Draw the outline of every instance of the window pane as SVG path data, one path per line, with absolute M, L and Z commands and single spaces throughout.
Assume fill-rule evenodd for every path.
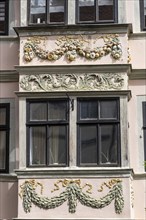
M 46 0 L 31 0 L 30 5 L 30 23 L 45 23 L 46 17 Z
M 48 111 L 48 119 L 51 120 L 66 120 L 67 118 L 67 102 L 65 101 L 51 101 L 49 102 Z
M 95 21 L 95 4 L 94 0 L 79 0 L 79 21 Z
M 144 159 L 146 162 L 146 129 L 144 129 Z M 145 166 L 145 170 L 146 172 L 146 168 Z
M 108 101 L 100 101 L 100 118 L 118 118 L 117 103 L 118 102 L 114 100 L 110 100 Z
M 50 18 L 50 22 L 55 22 L 59 23 L 60 22 L 64 22 L 65 20 L 64 5 L 65 7 L 65 0 L 50 0 L 49 6 Z
M 114 20 L 114 11 L 113 4 L 113 0 L 98 0 L 98 11 L 99 9 L 98 14 L 99 17 L 97 18 L 100 20 Z
M 96 126 L 80 126 L 80 164 L 97 164 L 97 130 Z
M 0 125 L 6 125 L 6 108 L 0 108 Z
M 47 104 L 45 103 L 30 103 L 30 120 L 35 121 L 43 120 L 47 120 Z
M 66 126 L 51 126 L 49 130 L 49 164 L 51 165 L 66 164 L 67 156 L 67 133 Z
M 115 125 L 102 125 L 100 126 L 101 144 L 101 153 L 100 155 L 101 163 L 111 164 L 109 163 L 117 163 L 117 151 L 118 145 L 117 130 L 117 126 Z
M 80 118 L 83 119 L 97 119 L 98 109 L 97 105 L 97 101 L 81 101 L 80 106 Z
M 5 169 L 6 157 L 6 131 L 0 131 L 0 169 Z
M 144 27 L 146 27 L 146 0 L 144 0 Z
M 46 163 L 46 128 L 44 127 L 31 127 L 30 130 L 30 165 L 45 165 Z
M 5 9 L 6 5 L 5 7 L 5 1 L 0 1 L 0 32 L 5 32 Z
M 143 113 L 143 127 L 145 127 L 146 129 L 146 102 L 144 102 L 142 103 Z

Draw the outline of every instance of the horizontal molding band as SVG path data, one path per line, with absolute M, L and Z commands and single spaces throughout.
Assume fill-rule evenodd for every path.
M 129 75 L 129 79 L 132 80 L 139 80 L 137 79 L 141 80 L 139 79 L 145 79 L 146 81 L 146 69 L 133 69 Z
M 56 168 L 48 169 L 34 169 L 30 168 L 32 169 L 20 170 L 15 170 L 15 172 L 17 175 L 18 179 L 21 178 L 23 179 L 28 178 L 42 178 L 46 179 L 55 178 L 61 177 L 59 178 L 64 178 L 68 177 L 73 178 L 96 178 L 122 178 L 129 177 L 133 176 L 133 170 L 131 169 L 120 169 L 122 168 L 108 169 L 103 168 L 101 169 L 54 169 Z
M 106 72 L 107 73 L 125 73 L 130 74 L 131 70 L 131 64 L 107 64 L 103 65 L 60 65 L 50 66 L 46 65 L 42 66 L 36 65 L 38 66 L 15 66 L 15 69 L 21 74 L 29 74 L 36 73 L 34 74 L 43 73 L 85 73 L 98 73 L 96 72 L 102 73 Z
M 15 70 L 5 70 L 7 71 L 3 70 L 1 71 L 0 72 L 0 82 L 19 82 L 19 75 L 17 71 Z
M 14 174 L 0 174 L 0 182 L 16 182 L 17 180 L 17 176 L 14 172 Z

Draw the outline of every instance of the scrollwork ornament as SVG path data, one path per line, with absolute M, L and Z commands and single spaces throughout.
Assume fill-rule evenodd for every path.
M 21 76 L 20 83 L 20 88 L 25 91 L 83 91 L 112 90 L 120 90 L 123 88 L 124 84 L 124 79 L 123 75 L 119 74 L 105 73 L 97 74 L 99 73 L 78 74 L 75 74 L 69 73 L 71 74 L 45 74 L 31 75 Z

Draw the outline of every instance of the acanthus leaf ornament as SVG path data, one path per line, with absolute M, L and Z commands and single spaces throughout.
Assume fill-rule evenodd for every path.
M 124 77 L 122 74 L 114 73 L 84 73 L 79 74 L 75 73 L 63 74 L 56 74 L 52 73 L 54 74 L 47 74 L 29 75 L 25 75 L 21 76 L 19 85 L 22 90 L 27 91 L 93 91 L 116 90 L 120 90 L 123 88 L 124 84 Z

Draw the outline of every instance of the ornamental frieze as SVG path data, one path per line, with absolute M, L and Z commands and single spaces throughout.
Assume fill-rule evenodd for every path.
M 115 60 L 119 60 L 122 56 L 122 46 L 119 39 L 119 35 L 117 34 L 107 34 L 109 35 L 104 35 L 98 36 L 95 40 L 93 44 L 96 46 L 92 48 L 90 39 L 83 38 L 83 36 L 74 37 L 68 36 L 64 36 L 57 39 L 55 43 L 56 43 L 56 48 L 50 51 L 49 51 L 48 47 L 47 50 L 45 46 L 46 41 L 47 41 L 45 37 L 32 37 L 28 38 L 26 43 L 24 44 L 23 51 L 24 54 L 23 57 L 26 62 L 30 62 L 35 57 L 39 58 L 41 60 L 54 61 L 58 60 L 62 57 L 64 56 L 67 60 L 71 62 L 75 60 L 79 57 L 81 57 L 88 60 L 96 60 L 100 59 L 105 56 L 109 55 Z M 98 42 L 99 38 L 103 40 L 103 46 L 99 45 Z
M 118 179 L 113 179 L 107 182 L 104 182 L 101 187 L 100 191 L 104 190 L 103 189 L 103 185 L 107 187 L 109 191 L 105 196 L 101 197 L 98 199 L 93 196 L 92 196 L 88 194 L 92 194 L 92 188 L 93 186 L 91 184 L 87 183 L 82 186 L 81 181 L 80 179 L 76 180 L 59 180 L 55 183 L 54 184 L 55 188 L 51 191 L 53 192 L 60 189 L 60 185 L 61 183 L 61 187 L 65 188 L 63 191 L 56 196 L 52 196 L 51 198 L 44 196 L 43 195 L 42 197 L 44 185 L 37 181 L 33 179 L 31 180 L 26 180 L 20 187 L 20 191 L 19 195 L 21 198 L 23 202 L 23 208 L 26 213 L 30 212 L 32 207 L 32 205 L 34 205 L 44 210 L 53 209 L 60 206 L 67 201 L 68 208 L 68 212 L 71 213 L 75 213 L 78 202 L 79 201 L 81 205 L 96 209 L 101 209 L 109 205 L 114 201 L 114 205 L 115 213 L 118 214 L 122 213 L 124 206 L 124 201 L 122 185 L 122 180 Z M 41 187 L 40 194 L 42 195 L 39 195 L 37 188 L 38 186 Z M 87 186 L 87 190 L 85 192 L 84 190 Z
M 117 90 L 121 90 L 124 86 L 124 75 L 116 73 L 99 73 L 101 74 L 95 73 L 89 73 L 85 74 L 85 73 L 80 74 L 74 73 L 76 74 L 70 73 L 68 74 L 47 74 L 29 75 L 25 75 L 21 76 L 20 81 L 20 89 L 24 91 L 90 91 L 88 90 L 92 91 Z

